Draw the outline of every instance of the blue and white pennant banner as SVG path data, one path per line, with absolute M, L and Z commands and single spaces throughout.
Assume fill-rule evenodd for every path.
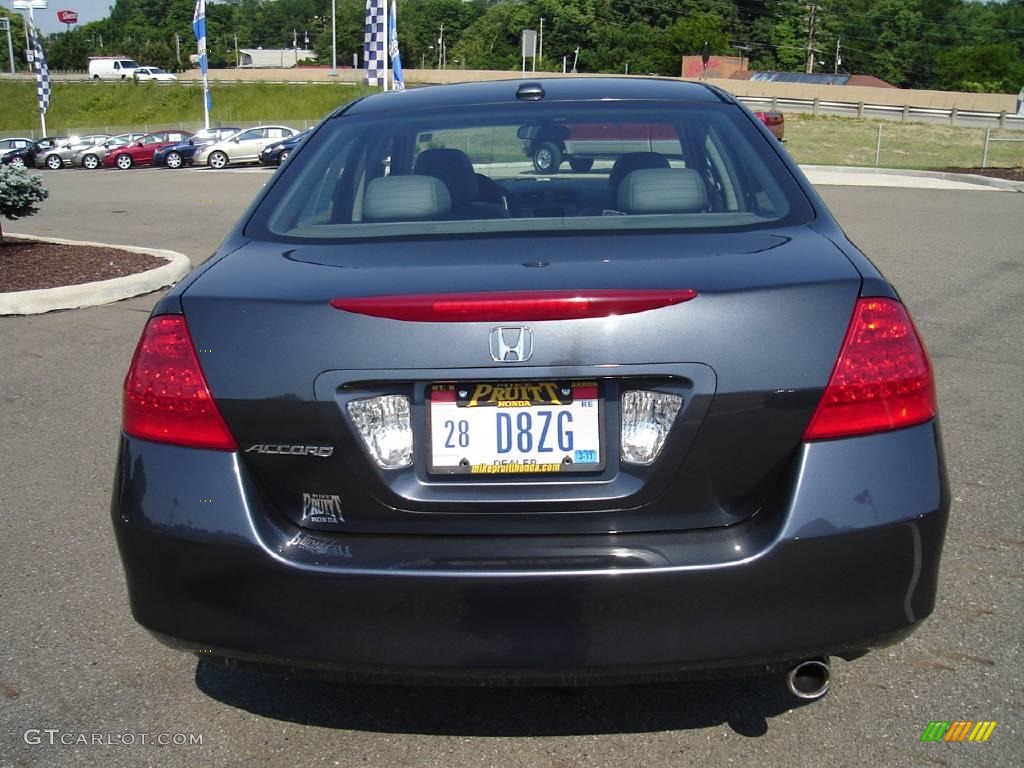
M 194 12 L 193 23 L 193 29 L 197 42 L 197 49 L 200 70 L 203 78 L 204 100 L 204 120 L 205 128 L 209 129 L 209 114 L 212 109 L 212 98 L 209 90 L 208 77 L 207 35 L 206 28 L 206 0 L 197 0 Z
M 205 0 L 197 0 L 194 13 L 193 22 L 193 29 L 195 37 L 197 41 L 197 48 L 200 70 L 203 75 L 206 75 L 208 71 L 207 50 L 206 33 Z
M 395 0 L 392 0 L 390 14 L 388 21 L 389 25 L 389 53 L 391 60 L 394 90 L 404 90 L 404 78 L 399 48 L 399 44 L 397 32 L 397 13 Z

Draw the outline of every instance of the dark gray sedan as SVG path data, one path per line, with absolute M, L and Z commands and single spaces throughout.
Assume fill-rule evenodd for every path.
M 850 659 L 905 638 L 932 612 L 949 503 L 931 366 L 921 340 L 894 288 L 847 238 L 782 146 L 756 117 L 727 94 L 705 84 L 643 79 L 587 78 L 442 86 L 371 96 L 335 111 L 296 149 L 213 256 L 156 304 L 127 374 L 112 514 L 135 618 L 164 642 L 214 661 L 327 670 L 357 679 L 554 683 L 653 679 L 727 667 L 779 672 L 797 697 L 816 698 L 828 689 L 831 655 Z M 521 137 L 540 133 L 554 143 L 579 135 L 631 138 L 628 148 L 605 147 L 586 173 L 544 174 L 523 153 Z

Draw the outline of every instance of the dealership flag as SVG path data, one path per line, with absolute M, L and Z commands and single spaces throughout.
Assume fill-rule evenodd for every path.
M 197 0 L 194 13 L 193 24 L 193 29 L 197 42 L 197 48 L 200 70 L 203 78 L 204 112 L 205 128 L 209 129 L 209 114 L 212 104 L 212 100 L 210 96 L 208 82 L 207 38 L 206 33 L 206 4 L 205 0 Z
M 396 1 L 392 0 L 389 22 L 389 52 L 391 59 L 394 89 L 397 90 L 404 90 L 404 79 L 400 55 L 397 31 L 397 24 Z
M 32 55 L 33 69 L 35 74 L 37 86 L 38 107 L 42 124 L 43 133 L 46 134 L 45 123 L 45 115 L 50 104 L 51 84 L 49 72 L 41 46 L 38 31 L 33 25 L 29 25 L 30 33 L 30 43 Z
M 366 71 L 366 84 L 372 86 L 379 86 L 386 85 L 387 67 L 385 44 L 385 30 L 386 0 L 367 0 L 366 5 L 363 60 Z

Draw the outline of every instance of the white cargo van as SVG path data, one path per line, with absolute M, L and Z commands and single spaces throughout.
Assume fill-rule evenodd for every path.
M 125 80 L 131 78 L 133 72 L 139 65 L 133 60 L 123 57 L 90 57 L 88 73 L 91 79 L 96 80 L 104 79 L 113 80 Z

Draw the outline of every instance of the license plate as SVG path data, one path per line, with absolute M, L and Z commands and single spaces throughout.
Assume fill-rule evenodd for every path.
M 483 382 L 431 385 L 429 392 L 430 472 L 449 474 L 523 474 L 598 471 L 605 467 L 601 437 L 601 403 L 597 381 L 537 381 L 533 382 Z

